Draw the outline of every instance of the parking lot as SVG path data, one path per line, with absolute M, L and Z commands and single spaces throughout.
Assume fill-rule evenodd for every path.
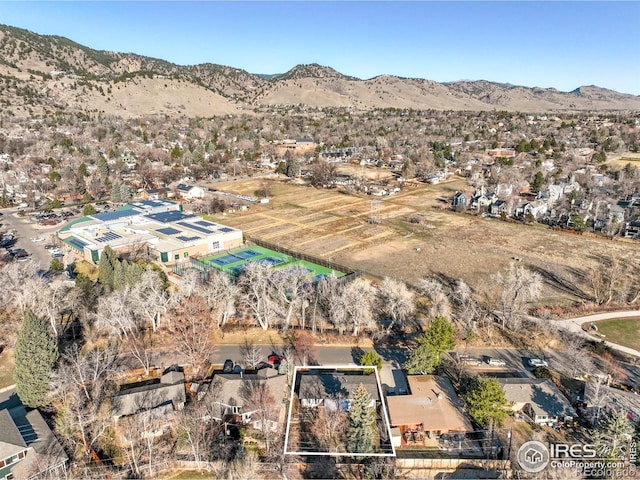
M 42 217 L 45 223 L 38 224 L 36 216 L 27 216 L 21 217 L 17 215 L 18 209 L 2 209 L 0 220 L 2 224 L 0 231 L 5 232 L 13 231 L 13 238 L 16 242 L 11 245 L 10 249 L 21 249 L 29 255 L 22 258 L 30 259 L 37 264 L 39 268 L 45 270 L 49 269 L 52 257 L 51 253 L 44 247 L 48 245 L 59 245 L 54 232 L 66 223 L 66 219 L 73 218 L 74 214 L 58 217 L 57 216 L 55 225 L 52 221 L 46 222 L 46 220 L 53 220 L 54 217 L 46 218 Z M 61 257 L 60 259 L 65 263 L 72 260 Z M 0 253 L 4 255 L 9 255 L 3 248 Z

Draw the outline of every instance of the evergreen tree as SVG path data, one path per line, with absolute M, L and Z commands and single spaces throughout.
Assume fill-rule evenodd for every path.
M 544 183 L 544 176 L 542 172 L 538 171 L 535 176 L 533 181 L 531 184 L 531 191 L 535 193 L 539 192 L 542 187 L 543 187 Z
M 349 419 L 349 428 L 347 434 L 347 451 L 354 453 L 374 453 L 379 447 L 379 439 L 376 424 L 376 409 L 371 407 L 371 397 L 362 383 L 357 388 L 350 400 Z
M 124 270 L 125 282 L 126 286 L 132 286 L 136 284 L 141 278 L 144 272 L 144 268 L 135 263 L 126 262 Z
M 15 348 L 15 370 L 14 375 L 17 393 L 24 404 L 34 408 L 46 404 L 46 395 L 49 389 L 50 377 L 59 354 L 56 340 L 51 336 L 45 323 L 29 310 L 25 314 L 21 328 L 19 332 Z
M 289 156 L 286 160 L 285 168 L 285 172 L 286 176 L 291 178 L 300 176 L 301 169 L 300 162 L 300 158 L 293 156 Z
M 115 252 L 108 246 L 106 246 L 102 253 L 98 266 L 98 280 L 108 292 L 114 289 L 114 280 L 115 264 L 119 263 Z
M 436 317 L 429 326 L 426 332 L 417 338 L 418 346 L 412 350 L 406 363 L 405 367 L 410 374 L 431 374 L 437 366 L 441 363 L 443 355 L 455 346 L 455 330 L 452 324 L 444 317 Z
M 126 286 L 125 269 L 125 262 L 117 260 L 114 265 L 113 282 L 112 286 L 113 290 L 120 290 Z
M 375 366 L 378 371 L 380 371 L 383 363 L 383 359 L 377 352 L 373 351 L 368 351 L 363 354 L 359 361 L 360 366 Z M 364 373 L 373 373 L 373 369 L 366 369 Z
M 119 196 L 121 202 L 126 202 L 130 201 L 132 197 L 131 190 L 129 186 L 125 184 L 121 184 L 119 187 L 120 192 Z
M 600 451 L 606 452 L 605 457 L 611 460 L 618 460 L 627 451 L 626 448 L 634 433 L 634 427 L 627 417 L 625 411 L 609 411 L 599 418 L 594 436 L 594 440 Z
M 101 156 L 97 161 L 97 168 L 99 172 L 102 179 L 104 180 L 108 178 L 109 174 L 109 167 L 107 162 L 105 158 Z
M 112 202 L 121 202 L 121 184 L 117 183 L 114 183 L 112 187 L 111 198 Z
M 465 398 L 469 415 L 482 427 L 490 427 L 501 426 L 506 416 L 510 413 L 509 402 L 506 400 L 505 393 L 496 379 L 485 379 L 477 378 L 468 392 Z
M 84 216 L 92 215 L 98 212 L 96 211 L 95 207 L 91 204 L 88 204 L 86 205 L 85 205 L 82 212 Z

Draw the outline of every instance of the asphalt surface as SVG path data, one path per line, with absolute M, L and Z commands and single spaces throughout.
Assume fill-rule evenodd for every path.
M 55 232 L 64 225 L 64 223 L 53 226 L 44 227 L 30 221 L 27 216 L 23 217 L 17 216 L 17 208 L 0 210 L 3 215 L 0 218 L 2 225 L 1 231 L 14 230 L 16 233 L 17 244 L 12 248 L 24 248 L 30 255 L 30 259 L 38 265 L 40 269 L 48 270 L 52 258 L 49 252 L 43 248 L 45 244 L 52 243 L 55 239 Z M 34 243 L 31 239 L 36 237 L 45 239 L 40 242 Z M 64 257 L 60 259 L 64 261 L 68 259 Z M 0 254 L 5 254 L 3 250 Z

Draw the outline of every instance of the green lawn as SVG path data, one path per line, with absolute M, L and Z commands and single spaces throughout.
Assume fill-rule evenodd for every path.
M 605 335 L 605 340 L 632 348 L 640 351 L 640 318 L 622 318 L 595 322 L 599 332 Z

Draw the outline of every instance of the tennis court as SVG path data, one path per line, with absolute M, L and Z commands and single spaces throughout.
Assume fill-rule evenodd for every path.
M 249 262 L 263 262 L 274 268 L 280 268 L 284 269 L 296 266 L 301 266 L 306 269 L 309 274 L 315 281 L 334 272 L 337 277 L 345 276 L 345 272 L 336 271 L 311 262 L 296 259 L 292 257 L 263 247 L 255 246 L 250 247 L 246 247 L 212 256 L 203 258 L 202 261 L 209 264 L 222 271 L 235 276 L 239 275 L 244 267 Z

